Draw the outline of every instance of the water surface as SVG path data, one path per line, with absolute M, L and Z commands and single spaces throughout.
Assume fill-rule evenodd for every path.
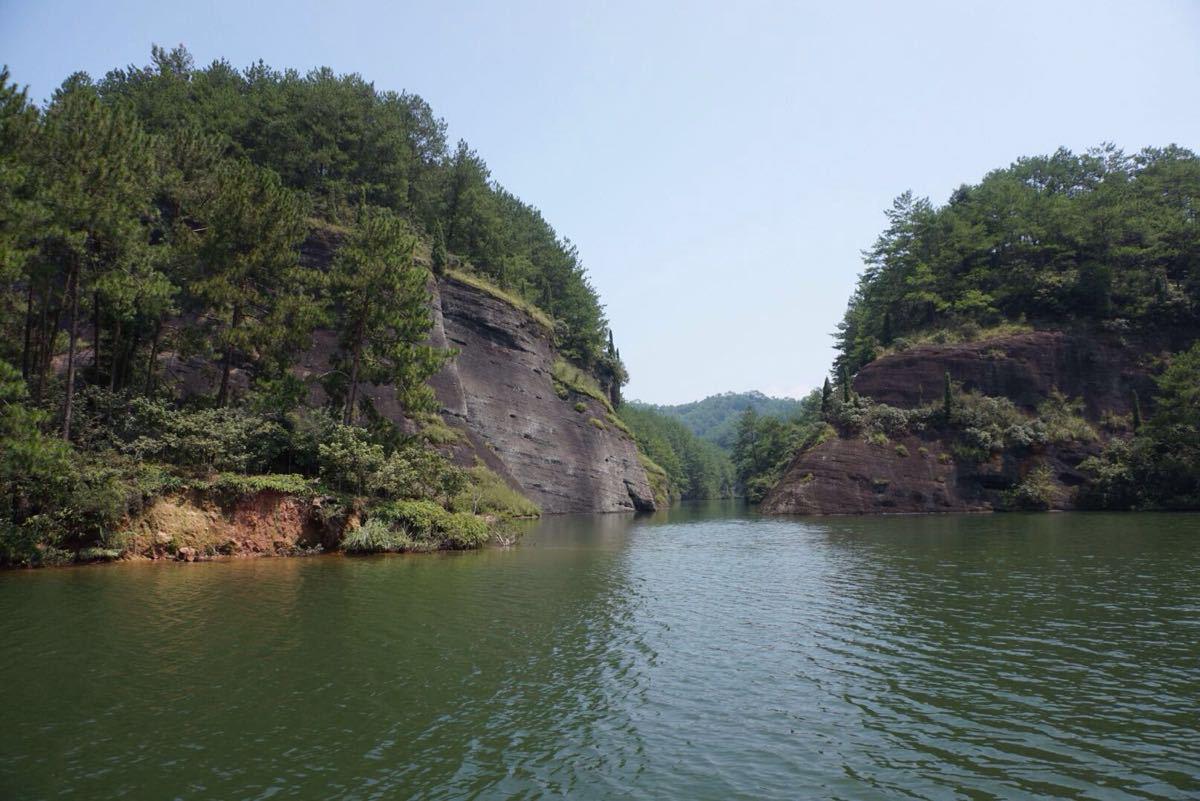
M 1200 517 L 1187 515 L 1019 515 L 778 520 L 759 517 L 728 504 L 678 509 L 658 515 L 551 518 L 536 525 L 518 548 L 433 556 L 251 560 L 193 565 L 136 564 L 0 574 L 0 798 L 177 798 L 181 799 L 606 798 L 1200 798 Z

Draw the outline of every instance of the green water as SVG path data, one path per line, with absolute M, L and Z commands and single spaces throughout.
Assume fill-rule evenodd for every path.
M 546 519 L 515 549 L 415 557 L 271 559 L 190 565 L 123 565 L 0 574 L 0 797 L 104 799 L 683 798 L 1197 798 L 1200 786 L 1200 516 L 1047 515 L 773 520 L 728 505 L 677 510 L 646 519 L 616 516 Z

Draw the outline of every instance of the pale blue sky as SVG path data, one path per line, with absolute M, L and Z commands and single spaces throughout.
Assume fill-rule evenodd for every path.
M 486 158 L 497 180 L 542 211 L 560 232 L 576 242 L 604 301 L 632 379 L 626 395 L 656 402 L 682 402 L 729 389 L 799 395 L 821 382 L 832 357 L 830 339 L 861 266 L 860 255 L 883 227 L 882 210 L 905 188 L 942 202 L 952 189 L 1020 156 L 1111 141 L 1129 150 L 1173 142 L 1200 149 L 1200 2 L 1185 0 L 1126 2 L 686 2 L 355 3 L 351 2 L 19 2 L 0 0 L 0 59 L 41 100 L 73 69 L 100 75 L 113 66 L 147 63 L 151 44 L 185 44 L 201 64 L 223 56 L 239 67 L 261 58 L 274 66 L 358 71 L 380 87 L 417 92 Z

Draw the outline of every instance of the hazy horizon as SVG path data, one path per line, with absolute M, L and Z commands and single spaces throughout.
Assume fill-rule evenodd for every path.
M 616 4 L 600 9 L 518 2 L 502 8 L 459 3 L 415 5 L 294 3 L 282 8 L 217 2 L 178 7 L 129 2 L 94 6 L 76 3 L 1 4 L 0 58 L 40 102 L 75 69 L 100 77 L 110 68 L 148 63 L 151 45 L 186 45 L 200 65 L 222 57 L 240 68 L 261 58 L 272 66 L 359 72 L 378 87 L 420 93 L 448 123 L 450 140 L 465 138 L 488 161 L 495 179 L 541 211 L 560 233 L 577 244 L 607 311 L 632 378 L 624 395 L 650 403 L 677 404 L 748 386 L 769 395 L 798 398 L 821 383 L 833 356 L 831 337 L 862 266 L 860 254 L 880 232 L 890 200 L 908 188 L 941 204 L 953 189 L 1017 159 L 1066 147 L 1079 151 L 1109 140 L 1129 151 L 1175 143 L 1195 150 L 1200 143 L 1200 108 L 1191 101 L 1200 68 L 1200 3 L 1161 1 L 1130 7 L 1115 3 L 1010 3 L 1001 8 L 968 8 L 959 3 L 802 5 Z

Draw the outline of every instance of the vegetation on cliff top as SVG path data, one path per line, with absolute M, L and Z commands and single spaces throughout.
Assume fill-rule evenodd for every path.
M 1003 321 L 1045 321 L 1057 327 L 1072 321 L 1114 330 L 1196 328 L 1200 289 L 1200 272 L 1196 267 L 1200 244 L 1196 213 L 1200 182 L 1200 158 L 1180 147 L 1149 148 L 1131 156 L 1107 145 L 1078 156 L 1062 148 L 1053 155 L 1023 158 L 1007 168 L 993 171 L 977 184 L 961 186 L 942 207 L 905 192 L 887 213 L 888 226 L 865 256 L 866 265 L 836 336 L 839 353 L 836 364 L 852 374 L 884 349 L 927 331 L 990 326 Z

